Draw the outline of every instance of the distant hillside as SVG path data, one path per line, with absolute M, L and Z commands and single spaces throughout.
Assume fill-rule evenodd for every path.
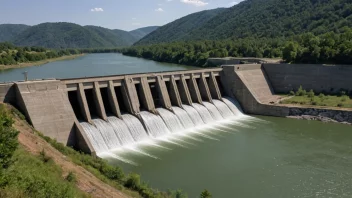
M 44 23 L 33 26 L 10 24 L 6 24 L 0 25 L 0 42 L 11 42 L 19 46 L 39 46 L 47 48 L 57 48 L 55 49 L 64 48 L 110 48 L 130 46 L 157 28 L 156 26 L 137 29 L 130 32 L 116 29 L 114 30 L 96 26 L 81 26 L 76 24 L 63 22 L 57 23 Z
M 185 40 L 216 40 L 232 38 L 259 37 L 271 37 L 290 36 L 307 32 L 311 32 L 317 34 L 321 34 L 331 31 L 338 32 L 345 26 L 352 27 L 352 0 L 255 0 L 246 0 L 230 8 L 220 10 L 218 13 L 213 13 L 214 16 L 209 18 L 201 23 L 197 23 L 202 14 L 208 14 L 216 11 L 205 11 L 189 15 L 159 28 L 159 29 L 135 44 L 137 45 Z
M 31 26 L 20 24 L 0 24 L 0 42 L 10 41 L 11 40 L 19 34 L 26 29 L 30 27 Z
M 134 45 L 140 45 L 156 43 L 165 42 L 179 41 L 184 40 L 190 36 L 191 31 L 198 27 L 203 25 L 216 16 L 227 9 L 221 8 L 217 8 L 219 9 L 208 10 L 195 13 L 189 15 L 181 18 L 175 21 L 160 27 L 156 30 L 139 41 Z
M 147 27 L 141 28 L 128 32 L 131 34 L 136 38 L 138 38 L 138 40 L 142 38 L 159 28 L 159 26 L 151 26 Z

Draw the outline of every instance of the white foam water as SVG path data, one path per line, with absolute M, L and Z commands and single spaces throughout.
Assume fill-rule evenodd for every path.
M 225 103 L 219 100 L 215 100 L 214 98 L 213 102 L 214 104 L 217 108 L 221 114 L 224 118 L 228 118 L 234 116 L 234 114 Z
M 158 137 L 162 136 L 169 133 L 171 132 L 169 130 L 160 116 L 153 114 L 147 111 L 142 111 L 140 114 L 150 135 L 155 138 Z
M 104 140 L 101 135 L 101 134 L 96 127 L 86 122 L 82 122 L 80 123 L 86 135 L 94 149 L 97 153 L 102 152 L 108 151 L 109 150 Z
M 124 114 L 123 113 L 122 118 L 124 122 L 128 128 L 133 138 L 136 142 L 141 141 L 148 139 L 148 135 L 143 126 L 141 122 L 135 116 L 128 114 Z
M 225 97 L 224 96 L 223 101 L 231 110 L 235 115 L 243 115 L 243 112 L 240 105 L 237 100 L 227 97 Z
M 172 108 L 175 114 L 178 118 L 184 127 L 186 129 L 195 127 L 195 125 L 190 117 L 186 111 L 179 107 L 173 106 Z
M 192 105 L 196 110 L 199 114 L 204 122 L 205 123 L 207 124 L 208 123 L 214 122 L 214 119 L 213 118 L 206 107 L 197 103 L 193 103 Z
M 203 102 L 204 105 L 208 110 L 214 119 L 215 120 L 217 121 L 220 120 L 224 119 L 218 109 L 212 104 L 208 102 Z
M 131 144 L 135 142 L 130 132 L 130 131 L 124 121 L 118 118 L 113 116 L 110 116 L 107 118 L 109 123 L 113 128 L 115 132 L 115 133 L 119 139 L 121 143 L 121 145 L 127 145 Z
M 163 108 L 157 108 L 157 110 L 167 126 L 170 131 L 174 133 L 183 131 L 184 129 L 184 128 L 180 121 L 176 115 L 170 111 Z
M 109 123 L 104 121 L 100 119 L 93 119 L 93 122 L 103 138 L 106 144 L 106 146 L 110 149 L 108 150 L 115 149 L 121 146 L 120 142 L 113 128 Z
M 195 126 L 199 126 L 205 124 L 199 114 L 192 106 L 186 105 L 182 105 L 184 109 L 188 114 L 191 119 L 195 125 Z

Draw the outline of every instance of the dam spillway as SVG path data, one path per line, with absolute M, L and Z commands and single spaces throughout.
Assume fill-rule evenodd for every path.
M 228 118 L 235 117 L 235 114 L 230 111 L 230 108 L 240 108 L 231 103 L 229 108 L 222 100 L 222 97 L 217 77 L 219 77 L 219 69 L 213 70 L 203 70 L 199 73 L 193 72 L 179 74 L 174 72 L 155 74 L 132 75 L 128 76 L 113 77 L 107 81 L 98 81 L 94 78 L 89 79 L 71 79 L 65 80 L 69 100 L 82 131 L 82 136 L 86 137 L 86 141 L 90 143 L 92 148 L 97 154 L 104 153 L 150 140 L 163 138 L 204 126 L 225 119 L 224 115 Z M 215 97 L 213 99 L 210 89 Z M 210 88 L 208 84 L 212 85 Z
M 223 119 L 243 117 L 243 113 L 283 117 L 294 115 L 298 112 L 309 112 L 309 108 L 281 106 L 271 103 L 277 99 L 274 91 L 298 89 L 298 82 L 301 78 L 304 83 L 313 82 L 319 78 L 308 78 L 300 75 L 303 66 L 297 65 L 273 64 L 254 65 L 232 65 L 219 68 L 166 72 L 136 74 L 67 79 L 53 79 L 22 81 L 0 84 L 0 102 L 10 103 L 20 110 L 24 115 L 29 123 L 37 130 L 61 143 L 92 154 L 103 152 L 155 139 L 162 139 L 166 136 L 179 134 L 209 125 L 221 126 Z M 337 72 L 350 71 L 350 67 L 339 66 L 331 67 L 314 65 L 309 67 L 320 72 L 329 72 L 333 69 Z M 332 86 L 327 90 L 337 90 L 341 85 Z M 347 77 L 343 84 L 350 84 Z

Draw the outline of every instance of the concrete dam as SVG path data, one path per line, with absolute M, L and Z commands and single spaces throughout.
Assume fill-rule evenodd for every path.
M 100 153 L 153 138 L 158 138 L 171 133 L 177 133 L 188 129 L 207 124 L 230 117 L 243 115 L 233 99 L 226 94 L 221 77 L 223 68 L 153 73 L 69 79 L 52 79 L 28 81 L 0 84 L 0 99 L 4 102 L 11 103 L 23 112 L 29 122 L 40 132 L 64 144 L 89 153 Z
M 315 65 L 308 68 L 318 75 L 307 78 L 302 71 L 307 71 L 307 66 L 279 64 L 254 64 L 252 65 L 230 65 L 219 68 L 169 72 L 150 73 L 69 79 L 50 79 L 16 82 L 0 84 L 0 102 L 10 103 L 19 109 L 25 116 L 28 121 L 37 130 L 61 143 L 92 154 L 102 153 L 151 139 L 161 138 L 169 134 L 176 134 L 182 131 L 218 122 L 218 126 L 222 126 L 221 121 L 230 118 L 246 118 L 241 109 L 246 113 L 251 114 L 285 117 L 311 111 L 311 108 L 295 107 L 288 107 L 273 103 L 280 98 L 274 92 L 287 92 L 297 89 L 302 83 L 308 88 L 321 89 L 333 91 L 344 86 L 350 89 L 350 78 L 339 78 L 340 75 L 347 75 L 352 72 L 351 67 L 331 67 Z M 335 112 L 346 114 L 346 122 L 352 122 L 351 111 L 341 112 Z M 321 78 L 321 74 L 329 74 L 330 81 L 335 83 L 326 84 L 326 78 Z M 332 75 L 334 71 L 338 75 Z

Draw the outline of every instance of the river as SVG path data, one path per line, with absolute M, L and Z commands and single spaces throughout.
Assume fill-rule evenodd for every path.
M 107 158 L 110 163 L 119 165 L 127 172 L 133 171 L 141 175 L 143 180 L 147 182 L 153 187 L 161 190 L 174 189 L 183 189 L 192 198 L 197 197 L 203 189 L 207 189 L 212 193 L 214 198 L 226 198 L 239 197 L 254 198 L 261 197 L 265 198 L 280 197 L 352 197 L 352 143 L 351 145 L 352 131 L 350 126 L 330 123 L 269 117 L 257 117 L 242 121 L 238 124 L 228 125 L 220 130 L 205 130 L 200 134 L 191 135 L 173 143 L 163 142 L 157 147 L 142 147 L 140 152 L 125 152 L 120 155 L 135 164 L 133 165 L 113 159 Z M 45 65 L 18 69 L 13 69 L 0 72 L 0 81 L 8 81 L 23 80 L 23 71 L 28 71 L 29 79 L 58 78 L 67 78 L 135 73 L 193 69 L 191 67 L 162 63 L 115 54 L 91 54 L 72 60 L 53 62 Z
M 113 53 L 107 53 L 105 54 L 88 54 L 72 60 L 66 60 L 53 62 L 39 66 L 35 66 L 23 68 L 17 68 L 0 71 L 0 82 L 18 81 L 24 79 L 23 72 L 27 71 L 29 79 L 59 78 L 58 79 L 66 78 L 89 77 L 94 76 L 115 75 L 124 74 L 148 72 L 169 71 L 191 69 L 200 69 L 194 67 L 165 63 L 161 63 L 149 60 L 125 56 L 121 54 Z

